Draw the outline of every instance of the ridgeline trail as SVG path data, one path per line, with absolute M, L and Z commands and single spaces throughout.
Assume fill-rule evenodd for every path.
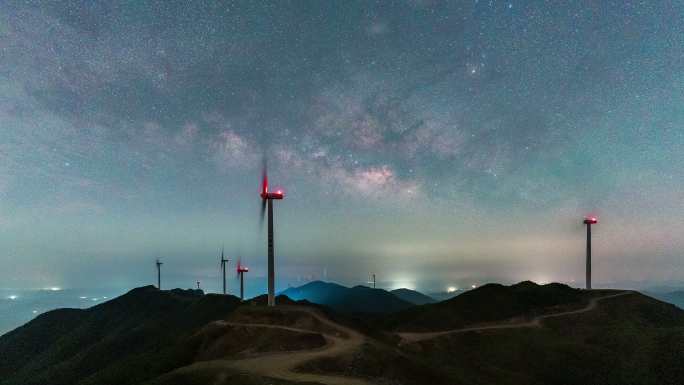
M 346 338 L 328 333 L 318 332 L 326 339 L 326 344 L 320 348 L 301 351 L 289 351 L 273 353 L 266 353 L 250 358 L 231 360 L 215 360 L 198 362 L 178 369 L 174 372 L 185 373 L 197 371 L 214 370 L 220 371 L 221 367 L 235 371 L 244 372 L 261 376 L 297 382 L 309 382 L 330 385 L 372 385 L 367 381 L 359 378 L 298 372 L 293 370 L 307 362 L 324 357 L 333 357 L 351 353 L 359 349 L 365 340 L 364 336 L 352 329 L 332 321 L 314 309 L 300 306 L 279 306 L 279 310 L 303 312 L 308 314 L 322 323 L 344 334 Z M 236 323 L 217 320 L 218 324 L 245 327 L 281 329 L 296 332 L 311 333 L 315 331 L 270 324 L 246 323 Z
M 534 327 L 540 327 L 542 322 L 547 319 L 567 316 L 589 312 L 597 307 L 599 301 L 634 293 L 630 291 L 625 291 L 619 293 L 599 297 L 591 298 L 586 306 L 580 309 L 555 313 L 540 315 L 528 321 L 520 322 L 512 322 L 499 323 L 455 329 L 433 332 L 403 332 L 397 333 L 401 338 L 400 344 L 406 344 L 413 343 L 452 334 L 474 331 L 495 330 Z
M 314 309 L 301 306 L 280 306 L 278 310 L 305 313 L 339 333 L 322 332 L 286 326 L 258 323 L 242 323 L 223 321 L 215 321 L 217 325 L 257 328 L 270 328 L 305 333 L 319 333 L 326 339 L 326 344 L 320 348 L 305 350 L 265 353 L 242 359 L 219 359 L 199 362 L 174 370 L 173 373 L 189 373 L 209 371 L 215 372 L 220 378 L 222 369 L 289 381 L 317 383 L 328 385 L 372 385 L 369 381 L 364 379 L 344 376 L 296 372 L 296 368 L 315 359 L 340 356 L 357 351 L 365 341 L 367 337 L 352 329 L 334 322 Z M 589 312 L 597 307 L 600 301 L 634 293 L 628 290 L 620 293 L 591 298 L 585 307 L 579 309 L 541 315 L 525 322 L 514 322 L 506 321 L 500 323 L 434 332 L 403 332 L 397 333 L 401 338 L 400 344 L 408 344 L 452 334 L 474 331 L 496 330 L 533 327 L 541 327 L 544 320 Z

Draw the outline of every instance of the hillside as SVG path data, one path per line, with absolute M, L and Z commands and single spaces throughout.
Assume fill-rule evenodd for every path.
M 494 328 L 457 332 L 402 345 L 402 351 L 421 356 L 432 363 L 448 369 L 450 374 L 469 384 L 543 384 L 547 385 L 614 384 L 636 384 L 645 385 L 680 384 L 684 374 L 684 369 L 681 365 L 684 359 L 684 312 L 674 306 L 634 292 L 628 292 L 623 295 L 608 294 L 591 310 L 545 319 L 535 326 L 524 324 L 518 328 L 514 327 L 516 321 L 493 323 Z M 538 314 L 546 311 L 537 309 Z
M 373 318 L 348 316 L 317 305 L 279 295 L 277 308 L 265 307 L 265 295 L 242 304 L 233 296 L 207 295 L 197 291 L 160 291 L 152 287 L 137 288 L 118 298 L 86 310 L 60 309 L 43 315 L 0 338 L 0 385 L 63 384 L 197 385 L 318 384 L 368 385 L 375 384 L 420 385 L 474 384 L 478 385 L 549 384 L 553 385 L 606 384 L 679 384 L 684 375 L 684 310 L 635 292 L 602 290 L 584 291 L 557 284 L 541 286 L 528 282 L 510 286 L 489 284 L 440 303 L 414 306 L 394 314 L 376 314 Z M 357 295 L 358 290 L 343 288 L 342 293 Z M 323 284 L 331 290 L 340 290 L 333 285 Z
M 498 284 L 488 284 L 466 292 L 446 301 L 412 308 L 387 317 L 380 321 L 383 328 L 393 330 L 418 331 L 430 331 L 450 329 L 480 323 L 504 320 L 514 317 L 529 316 L 546 310 L 551 311 L 556 307 L 578 304 L 587 299 L 587 295 L 580 290 L 571 288 L 561 284 L 550 284 L 542 286 L 527 281 L 511 286 L 506 286 Z
M 240 300 L 231 296 L 206 295 L 190 290 L 159 291 L 151 285 L 133 290 L 123 296 L 85 310 L 71 309 L 60 309 L 45 313 L 23 326 L 0 337 L 0 385 L 19 384 L 25 385 L 49 383 L 55 385 L 116 383 L 121 384 L 135 384 L 193 359 L 195 347 L 189 336 L 209 321 L 223 317 L 238 306 Z
M 404 288 L 401 288 L 390 291 L 393 295 L 407 302 L 409 302 L 415 305 L 421 305 L 433 303 L 438 302 L 433 298 L 417 291 Z
M 299 287 L 286 289 L 282 294 L 294 300 L 306 300 L 310 302 L 327 306 L 341 313 L 358 313 L 381 314 L 395 312 L 413 307 L 413 303 L 399 298 L 390 292 L 380 289 L 375 289 L 364 286 L 357 286 L 350 288 L 333 283 L 318 281 L 314 281 Z

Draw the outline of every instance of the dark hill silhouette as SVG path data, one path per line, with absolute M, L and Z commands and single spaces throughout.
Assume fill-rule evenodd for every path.
M 294 300 L 306 300 L 310 302 L 327 306 L 341 313 L 372 313 L 376 314 L 391 313 L 410 308 L 414 305 L 407 301 L 401 299 L 389 292 L 381 289 L 375 289 L 364 286 L 357 286 L 350 288 L 337 284 L 333 283 L 318 281 L 314 281 L 299 287 L 287 289 L 281 293 Z
M 192 359 L 192 350 L 186 346 L 184 338 L 211 320 L 221 318 L 238 306 L 240 300 L 231 296 L 205 295 L 195 290 L 184 290 L 160 291 L 151 285 L 135 289 L 117 298 L 88 309 L 59 309 L 42 314 L 32 321 L 0 337 L 0 384 L 74 384 L 88 376 L 90 383 L 134 384 L 177 366 Z
M 531 314 L 552 314 L 578 308 L 574 297 L 586 304 L 585 298 L 613 297 L 599 301 L 596 307 L 589 311 L 546 318 L 537 326 L 491 330 L 476 330 L 460 333 L 454 333 L 402 346 L 404 352 L 420 355 L 432 364 L 450 368 L 463 383 L 511 385 L 518 384 L 572 385 L 589 384 L 637 384 L 642 385 L 679 384 L 684 376 L 684 369 L 681 364 L 684 359 L 684 311 L 674 306 L 634 292 L 616 296 L 616 291 L 577 291 L 557 285 L 550 288 L 525 286 L 524 293 L 519 293 L 520 287 L 492 287 L 479 292 L 473 291 L 467 303 L 456 302 L 449 304 L 454 313 L 448 320 L 451 324 L 462 324 L 498 318 L 488 310 L 487 293 L 499 298 L 518 298 L 523 302 L 521 306 L 509 306 L 502 308 L 502 313 L 524 312 L 512 318 L 526 318 Z M 410 322 L 422 322 L 421 326 L 442 328 L 446 325 L 428 322 L 426 316 L 447 315 L 442 309 L 432 309 L 427 305 L 418 308 L 426 314 L 412 316 Z M 456 311 L 463 312 L 470 306 L 477 306 L 482 310 L 482 316 L 471 313 L 460 317 Z M 509 320 L 501 320 L 488 325 L 510 325 Z M 476 299 L 486 301 L 478 306 Z M 540 304 L 543 308 L 536 308 L 531 304 Z M 509 293 L 498 293 L 503 290 Z
M 539 384 L 562 385 L 597 384 L 679 384 L 684 376 L 684 310 L 638 293 L 606 290 L 580 290 L 557 284 L 543 285 L 526 282 L 510 286 L 489 284 L 440 303 L 415 306 L 396 313 L 357 318 L 332 312 L 330 308 L 278 296 L 279 307 L 264 307 L 265 295 L 243 303 L 233 296 L 207 295 L 195 290 L 160 291 L 151 286 L 135 289 L 120 297 L 86 310 L 62 309 L 43 314 L 27 324 L 0 337 L 0 385 L 69 384 L 177 385 L 184 384 L 248 385 L 269 383 L 282 385 L 306 383 L 296 373 L 309 374 L 308 383 L 341 384 L 317 379 L 344 375 L 358 384 L 393 383 L 406 385 L 431 384 Z M 393 294 L 367 288 L 345 288 L 335 284 L 314 283 L 313 287 L 323 287 L 337 295 L 349 294 L 357 300 L 369 297 L 378 304 Z M 411 331 L 433 337 L 411 340 L 396 331 Z M 298 364 L 290 368 L 263 364 L 289 361 Z M 245 360 L 251 363 L 249 367 L 240 366 Z M 429 331 L 450 331 L 446 335 Z
M 402 288 L 389 291 L 394 295 L 403 300 L 411 303 L 415 305 L 421 305 L 438 302 L 437 300 L 431 297 L 421 293 L 417 291 L 404 288 Z
M 530 316 L 541 311 L 546 308 L 583 302 L 586 298 L 582 291 L 562 284 L 554 283 L 542 286 L 529 281 L 525 281 L 511 286 L 506 286 L 499 284 L 487 284 L 442 302 L 411 308 L 384 319 L 383 327 L 398 330 L 430 331 L 451 329 L 477 323 L 488 322 L 508 319 L 513 317 Z

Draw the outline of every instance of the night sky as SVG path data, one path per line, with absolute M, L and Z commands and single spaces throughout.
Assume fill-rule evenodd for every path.
M 597 214 L 601 221 L 594 229 L 594 281 L 597 286 L 684 282 L 684 3 L 677 1 L 456 1 L 448 3 L 415 0 L 378 2 L 333 1 L 215 2 L 70 1 L 66 2 L 2 1 L 0 12 L 0 287 L 128 287 L 155 283 L 154 258 L 162 257 L 167 285 L 189 287 L 200 279 L 206 289 L 218 290 L 218 253 L 222 244 L 233 261 L 239 254 L 250 268 L 250 291 L 265 291 L 266 234 L 259 226 L 259 178 L 262 156 L 267 155 L 271 184 L 284 187 L 286 199 L 275 203 L 278 289 L 321 277 L 350 285 L 365 284 L 371 271 L 377 273 L 380 287 L 432 290 L 497 281 L 557 281 L 584 285 L 584 214 Z

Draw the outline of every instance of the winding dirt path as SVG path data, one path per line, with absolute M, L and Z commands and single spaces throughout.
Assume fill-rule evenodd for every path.
M 179 373 L 190 373 L 207 370 L 220 372 L 222 368 L 260 376 L 296 382 L 309 382 L 330 385 L 371 385 L 371 383 L 363 379 L 351 377 L 295 372 L 296 368 L 312 360 L 327 357 L 334 357 L 357 351 L 365 341 L 365 336 L 352 329 L 334 322 L 324 316 L 314 309 L 298 306 L 282 306 L 278 310 L 294 311 L 306 313 L 347 338 L 318 331 L 326 340 L 326 344 L 320 348 L 305 350 L 268 353 L 249 358 L 234 360 L 227 360 L 223 359 L 197 362 L 173 371 Z M 547 319 L 561 317 L 588 312 L 596 308 L 600 301 L 634 293 L 630 291 L 626 291 L 615 294 L 592 298 L 584 308 L 538 316 L 528 321 L 512 323 L 503 323 L 470 327 L 436 332 L 414 333 L 396 333 L 402 338 L 401 345 L 435 338 L 446 335 L 474 331 L 507 329 L 533 327 L 540 327 L 543 321 Z M 246 327 L 279 329 L 310 334 L 315 331 L 305 329 L 271 324 L 249 323 L 240 323 L 224 321 L 217 321 L 218 324 Z
M 512 323 L 504 323 L 478 326 L 435 332 L 424 332 L 420 333 L 405 332 L 397 333 L 401 338 L 400 344 L 408 344 L 435 338 L 446 335 L 452 334 L 463 333 L 473 331 L 493 330 L 535 327 L 540 327 L 542 322 L 547 319 L 561 317 L 589 312 L 597 307 L 599 301 L 634 293 L 630 291 L 619 292 L 621 293 L 592 298 L 585 307 L 576 310 L 547 314 L 538 316 L 528 321 Z
M 320 348 L 301 351 L 293 351 L 269 353 L 250 358 L 234 360 L 217 360 L 198 362 L 188 366 L 178 369 L 177 372 L 188 372 L 226 368 L 255 375 L 297 382 L 310 382 L 331 385 L 370 385 L 371 383 L 361 379 L 349 377 L 295 372 L 295 368 L 309 361 L 325 357 L 333 357 L 356 351 L 365 342 L 365 337 L 354 330 L 334 322 L 313 309 L 305 307 L 293 306 L 282 306 L 279 310 L 295 311 L 307 313 L 322 323 L 345 334 L 346 338 L 332 335 L 328 333 L 321 333 L 326 340 L 326 344 Z M 280 329 L 311 334 L 314 331 L 278 325 L 250 323 L 238 323 L 219 321 L 220 324 L 247 327 Z

